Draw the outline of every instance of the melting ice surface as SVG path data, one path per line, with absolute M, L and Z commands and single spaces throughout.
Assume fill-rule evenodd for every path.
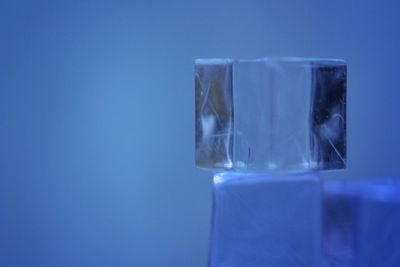
M 231 169 L 252 171 L 307 170 L 342 169 L 346 164 L 346 64 L 343 60 L 295 58 L 265 58 L 256 60 L 200 59 L 195 62 L 196 124 L 196 163 L 198 167 L 212 169 Z

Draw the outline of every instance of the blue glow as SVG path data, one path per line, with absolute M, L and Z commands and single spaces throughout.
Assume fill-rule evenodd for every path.
M 379 266 L 386 267 L 399 266 L 400 262 L 399 243 L 400 245 L 400 232 L 399 228 L 400 220 L 400 178 L 382 178 L 376 179 L 364 180 L 355 182 L 345 181 L 326 182 L 324 185 L 324 216 L 323 239 L 324 257 L 326 265 L 343 266 L 361 266 L 370 267 Z

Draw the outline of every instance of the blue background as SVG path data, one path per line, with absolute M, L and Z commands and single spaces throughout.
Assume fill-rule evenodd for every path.
M 400 8 L 396 1 L 217 1 L 15 1 L 1 0 L 0 5 L 0 266 L 192 266 L 206 266 L 211 202 L 211 174 L 194 169 L 194 93 L 193 62 L 196 57 L 228 57 L 251 58 L 266 56 L 301 56 L 345 58 L 348 62 L 348 171 L 326 174 L 328 178 L 353 178 L 400 174 L 399 64 L 400 56 Z

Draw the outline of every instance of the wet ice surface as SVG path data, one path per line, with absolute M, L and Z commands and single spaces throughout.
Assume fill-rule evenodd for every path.
M 257 60 L 206 59 L 197 60 L 195 65 L 196 115 L 196 163 L 198 167 L 213 169 L 231 169 L 251 171 L 308 170 L 341 169 L 345 167 L 346 161 L 346 65 L 344 61 L 338 60 L 287 58 L 266 58 Z
M 321 186 L 318 174 L 311 174 L 276 176 L 270 176 L 263 174 L 223 174 L 216 174 L 214 178 L 214 199 L 212 228 L 210 242 L 210 267 L 241 267 L 245 266 L 260 267 L 270 266 L 277 267 L 320 267 L 321 243 Z
M 340 182 L 329 182 L 324 185 L 324 237 L 323 242 L 324 262 L 323 267 L 395 267 L 400 266 L 400 179 L 390 178 L 385 179 L 365 180 L 357 182 L 346 181 Z

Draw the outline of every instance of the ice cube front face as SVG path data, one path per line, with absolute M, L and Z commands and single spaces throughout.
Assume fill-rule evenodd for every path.
M 322 198 L 321 181 L 318 173 L 305 173 L 293 175 L 280 175 L 274 176 L 266 174 L 254 174 L 250 173 L 242 174 L 229 172 L 225 173 L 216 173 L 214 177 L 213 198 L 213 216 L 210 243 L 209 267 L 241 267 L 245 266 L 260 267 L 268 266 L 275 267 L 279 266 L 292 267 L 321 267 L 321 226 Z
M 343 60 L 290 58 L 266 58 L 254 60 L 211 59 L 199 59 L 195 61 L 196 127 L 196 167 L 208 169 L 227 169 L 243 171 L 299 171 L 337 169 L 345 168 L 346 164 L 346 64 Z

